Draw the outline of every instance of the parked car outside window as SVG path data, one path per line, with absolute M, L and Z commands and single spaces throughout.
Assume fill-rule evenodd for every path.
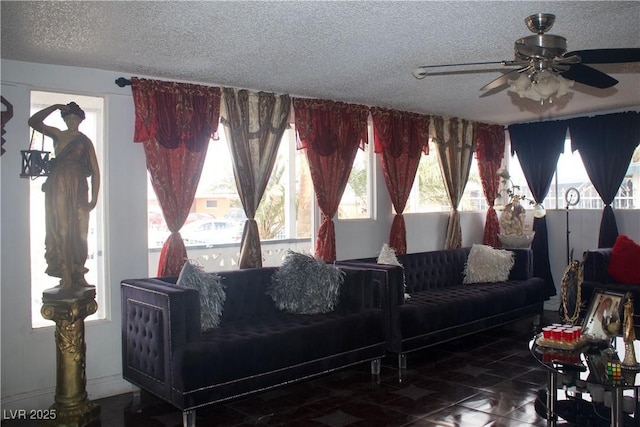
M 203 246 L 210 247 L 217 244 L 234 243 L 241 241 L 243 229 L 243 224 L 238 221 L 233 221 L 221 219 L 208 219 L 195 221 L 185 225 L 180 232 L 182 236 L 185 246 Z

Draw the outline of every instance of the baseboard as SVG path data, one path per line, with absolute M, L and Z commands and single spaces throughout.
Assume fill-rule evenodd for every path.
M 555 295 L 557 296 L 551 296 L 549 300 L 544 302 L 544 310 L 555 311 L 556 313 L 559 309 L 560 305 L 560 300 L 559 296 Z
M 95 400 L 116 395 L 132 392 L 134 388 L 132 384 L 122 378 L 120 374 L 88 381 L 87 390 L 90 400 Z
M 2 398 L 1 405 L 1 410 L 17 410 L 22 409 L 26 410 L 37 409 L 44 409 L 48 408 L 53 404 L 55 395 L 55 387 L 47 387 L 49 388 L 36 390 Z M 88 380 L 87 385 L 87 391 L 89 399 L 93 401 L 107 397 L 132 392 L 133 388 L 132 384 L 123 379 L 121 375 L 114 375 L 95 379 Z
M 34 409 L 47 409 L 54 403 L 55 387 L 50 387 L 48 388 L 35 390 L 10 396 L 3 396 L 1 401 L 2 413 L 7 410 L 24 410 L 28 411 Z

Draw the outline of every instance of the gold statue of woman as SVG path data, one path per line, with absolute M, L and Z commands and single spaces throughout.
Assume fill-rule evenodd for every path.
M 633 301 L 633 297 L 631 293 L 627 293 L 626 297 L 626 301 L 624 305 L 624 330 L 623 332 L 624 342 L 633 342 L 635 339 L 635 332 L 633 319 L 634 313 Z
M 634 322 L 633 318 L 634 314 L 633 300 L 633 296 L 630 292 L 626 294 L 626 301 L 624 305 L 623 339 L 625 344 L 625 356 L 622 365 L 632 367 L 636 367 L 637 363 L 634 346 L 635 334 Z
M 80 123 L 85 119 L 85 113 L 74 101 L 66 105 L 58 104 L 47 107 L 31 116 L 28 122 L 30 127 L 52 138 L 56 157 L 51 162 L 49 175 L 42 187 L 45 194 L 45 216 L 46 230 L 45 245 L 46 273 L 51 276 L 61 278 L 60 287 L 63 292 L 89 286 L 84 277 L 87 270 L 84 265 L 88 255 L 87 237 L 90 211 L 97 205 L 100 182 L 99 168 L 94 148 L 90 139 L 78 130 Z M 63 130 L 44 124 L 45 118 L 58 109 L 68 129 Z M 88 180 L 91 176 L 91 200 L 88 196 Z

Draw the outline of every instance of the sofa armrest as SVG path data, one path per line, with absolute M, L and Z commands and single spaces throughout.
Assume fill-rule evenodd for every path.
M 199 295 L 196 290 L 177 287 L 161 279 L 137 279 L 121 281 L 122 315 L 122 353 L 123 377 L 129 381 L 170 400 L 172 381 L 171 360 L 176 349 L 191 341 L 198 341 L 200 337 L 200 312 Z
M 599 249 L 586 250 L 583 255 L 583 280 L 585 281 L 601 283 L 617 283 L 608 273 L 608 267 L 612 251 L 612 248 L 601 248 Z
M 344 280 L 340 288 L 338 309 L 344 312 L 355 313 L 373 309 L 381 309 L 386 308 L 387 302 L 387 297 L 386 282 L 383 280 L 381 271 L 368 270 L 348 265 L 335 265 L 345 273 Z
M 385 295 L 389 306 L 403 305 L 404 301 L 404 276 L 402 267 L 393 265 L 379 264 L 375 262 L 349 261 L 339 261 L 335 263 L 342 268 L 348 268 L 348 267 L 372 270 L 382 272 L 381 281 L 382 279 L 386 288 Z
M 374 281 L 379 282 L 382 287 L 383 295 L 383 309 L 385 313 L 385 333 L 388 349 L 392 351 L 398 351 L 401 345 L 402 335 L 400 329 L 400 310 L 399 306 L 405 304 L 404 296 L 405 292 L 404 279 L 404 272 L 402 267 L 393 265 L 377 264 L 376 262 L 350 261 L 339 261 L 335 263 L 342 268 L 355 268 L 366 269 L 374 272 Z
M 514 253 L 514 264 L 509 275 L 509 280 L 517 281 L 522 280 L 527 280 L 533 277 L 533 253 L 531 249 L 526 249 L 522 248 L 514 249 L 507 249 Z

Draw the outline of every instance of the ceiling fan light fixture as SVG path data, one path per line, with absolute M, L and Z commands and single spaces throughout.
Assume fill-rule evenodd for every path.
M 552 72 L 547 70 L 543 70 L 536 74 L 537 79 L 533 82 L 532 86 L 535 91 L 543 98 L 547 98 L 551 96 L 558 91 L 560 86 L 560 82 L 557 76 Z
M 570 87 L 573 86 L 573 81 L 565 79 L 561 76 L 550 70 L 544 69 L 540 71 L 534 71 L 529 77 L 523 72 L 517 79 L 508 81 L 509 85 L 509 90 L 518 94 L 520 98 L 525 98 L 540 102 L 543 106 L 544 102 L 553 103 L 553 100 L 565 95 L 568 93 Z

